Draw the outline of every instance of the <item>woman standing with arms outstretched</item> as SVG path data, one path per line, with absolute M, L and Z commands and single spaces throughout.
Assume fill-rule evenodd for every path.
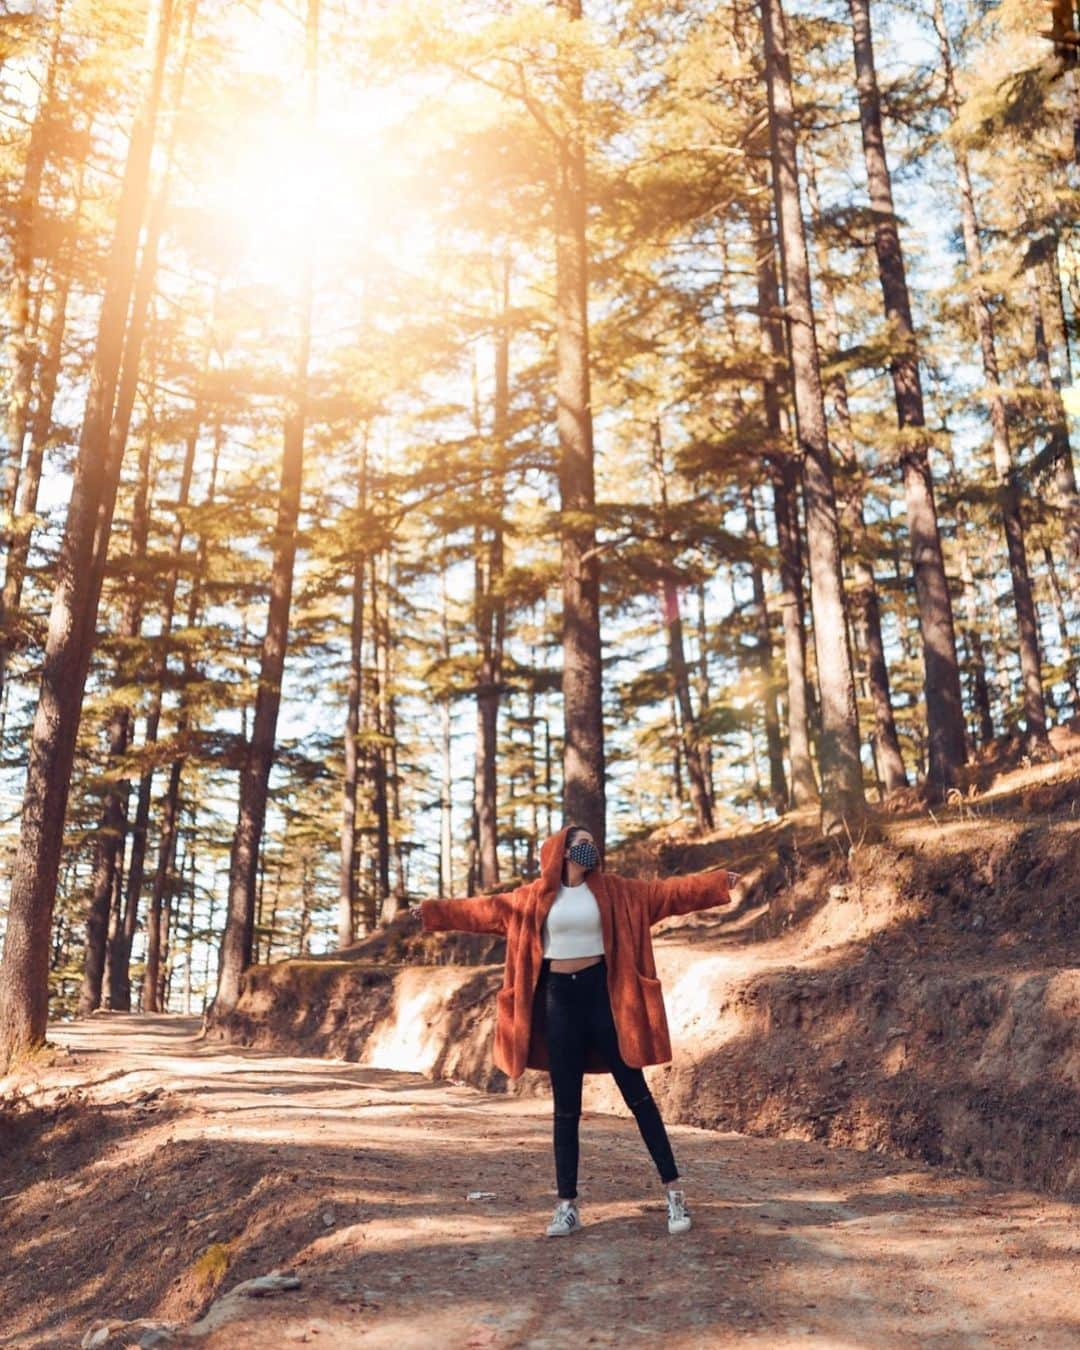
M 656 974 L 650 927 L 669 917 L 728 903 L 736 874 L 721 870 L 646 882 L 604 872 L 594 839 L 587 829 L 569 825 L 541 845 L 541 877 L 506 893 L 451 900 L 425 900 L 419 907 L 422 927 L 430 932 L 454 930 L 498 934 L 506 937 L 505 981 L 497 996 L 494 1061 L 513 1079 L 529 1067 L 549 1071 L 554 1103 L 553 1133 L 558 1204 L 546 1234 L 559 1237 L 574 1232 L 581 1222 L 577 1202 L 578 1144 L 584 1073 L 610 1071 L 635 1119 L 666 1191 L 669 1233 L 687 1232 L 692 1223 L 664 1123 L 641 1070 L 672 1058 L 661 984 Z

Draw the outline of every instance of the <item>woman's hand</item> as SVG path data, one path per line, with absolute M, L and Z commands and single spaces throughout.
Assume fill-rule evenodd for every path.
M 726 871 L 726 877 L 729 890 L 733 890 L 739 883 L 741 879 L 741 874 L 733 871 Z

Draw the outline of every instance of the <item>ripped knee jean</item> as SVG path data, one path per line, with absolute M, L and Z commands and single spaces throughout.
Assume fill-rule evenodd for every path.
M 606 984 L 607 964 L 603 961 L 573 974 L 552 972 L 545 960 L 539 993 L 545 1000 L 550 1073 L 554 1103 L 553 1136 L 557 1188 L 559 1199 L 576 1199 L 579 1155 L 579 1128 L 585 1060 L 590 1045 L 596 1048 L 609 1067 L 623 1098 L 634 1117 L 662 1181 L 669 1184 L 679 1176 L 662 1117 L 640 1069 L 626 1065 L 620 1052 Z

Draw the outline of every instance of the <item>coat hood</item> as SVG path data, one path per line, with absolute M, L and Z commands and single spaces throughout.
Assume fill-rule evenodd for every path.
M 561 883 L 561 875 L 566 846 L 566 838 L 574 826 L 567 826 L 545 840 L 540 847 L 540 869 L 544 890 L 558 891 Z M 602 860 L 594 870 L 598 872 L 603 870 Z

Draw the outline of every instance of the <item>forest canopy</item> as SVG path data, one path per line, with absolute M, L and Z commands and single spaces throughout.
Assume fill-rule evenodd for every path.
M 988 755 L 1054 756 L 1054 729 L 1079 715 L 1080 519 L 1072 448 L 1080 254 L 1076 215 L 1080 105 L 1073 6 L 1020 0 L 553 0 L 43 1 L 0 10 L 0 137 L 5 314 L 0 479 L 2 834 L 0 1062 L 41 1040 L 49 1011 L 229 1005 L 250 963 L 350 946 L 425 895 L 471 894 L 536 874 L 541 840 L 571 818 L 611 845 L 668 824 L 704 833 L 808 808 L 840 836 L 890 800 L 950 801 Z

